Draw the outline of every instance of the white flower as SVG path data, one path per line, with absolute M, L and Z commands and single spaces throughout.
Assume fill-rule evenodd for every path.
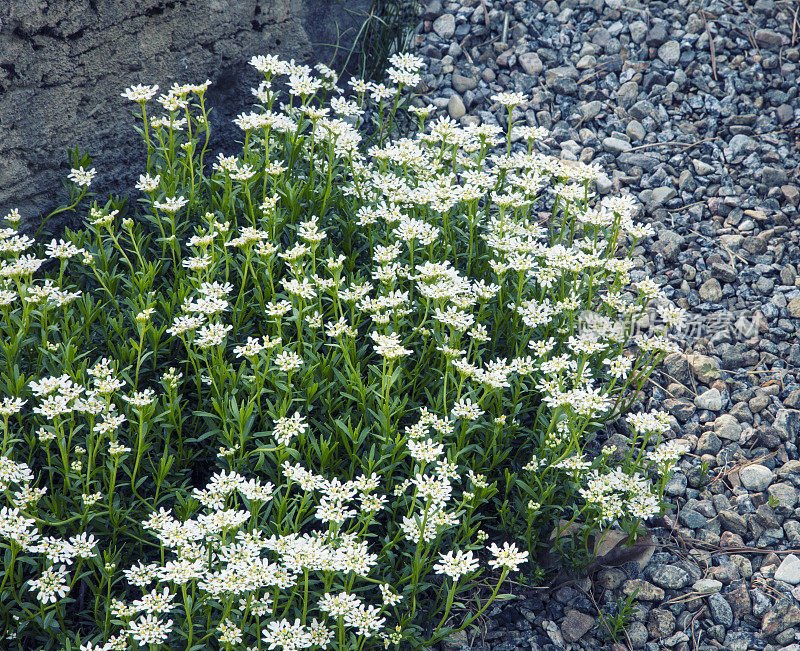
M 526 562 L 528 555 L 527 551 L 522 552 L 517 549 L 516 544 L 505 542 L 502 549 L 497 547 L 493 542 L 488 548 L 495 558 L 487 562 L 491 567 L 498 568 L 506 568 L 510 571 L 517 571 L 520 564 Z
M 308 426 L 304 419 L 298 412 L 289 417 L 285 417 L 279 418 L 276 422 L 274 432 L 275 438 L 280 445 L 288 445 L 292 439 L 303 434 L 307 431 Z
M 641 294 L 648 300 L 655 298 L 659 295 L 660 288 L 652 279 L 648 278 L 644 280 L 636 283 L 635 285 Z
M 512 107 L 521 104 L 525 101 L 525 97 L 522 93 L 516 92 L 510 92 L 506 91 L 492 95 L 491 99 L 507 107 Z
M 66 260 L 84 252 L 84 249 L 80 249 L 71 242 L 67 242 L 62 239 L 58 240 L 54 239 L 46 246 L 46 251 L 49 256 L 55 258 L 62 260 Z
M 155 201 L 153 205 L 158 209 L 162 210 L 168 213 L 175 213 L 190 202 L 182 196 L 179 197 L 165 198 L 164 202 Z
M 242 642 L 242 634 L 241 629 L 234 624 L 230 619 L 226 619 L 218 625 L 218 629 L 220 636 L 219 638 L 221 643 L 228 645 L 234 645 Z
M 685 324 L 686 316 L 686 310 L 676 306 L 659 304 L 657 308 L 659 315 L 669 328 L 674 328 L 679 332 Z
M 668 413 L 659 410 L 646 413 L 630 414 L 625 418 L 637 434 L 641 435 L 652 434 L 666 434 L 671 429 L 671 419 Z
M 289 64 L 278 57 L 274 55 L 258 55 L 252 57 L 249 62 L 250 65 L 255 67 L 259 72 L 270 75 L 277 74 L 286 74 L 289 70 Z
M 94 643 L 90 641 L 80 645 L 79 651 L 109 651 L 113 648 L 109 643 L 103 644 L 98 643 Z
M 29 589 L 33 591 L 38 591 L 37 600 L 44 605 L 51 603 L 56 603 L 59 599 L 63 599 L 69 593 L 69 587 L 67 584 L 68 575 L 64 566 L 60 566 L 59 568 L 51 567 L 43 571 L 39 579 L 29 581 Z
M 287 373 L 300 368 L 302 366 L 303 362 L 302 358 L 296 353 L 292 351 L 283 351 L 278 354 L 275 360 L 276 366 L 282 371 Z
M 164 622 L 152 614 L 147 614 L 130 623 L 128 631 L 139 644 L 147 645 L 152 644 L 158 645 L 164 643 L 172 629 L 173 622 L 171 619 Z
M 139 408 L 141 408 L 152 404 L 155 398 L 155 393 L 153 389 L 144 389 L 146 390 L 134 392 L 131 396 L 122 395 L 121 398 L 133 406 Z
M 434 105 L 428 105 L 424 107 L 410 106 L 408 108 L 409 112 L 413 113 L 418 116 L 422 117 L 426 117 L 432 113 L 436 108 Z
M 444 446 L 430 439 L 423 441 L 416 441 L 412 440 L 408 442 L 408 446 L 411 456 L 418 461 L 427 462 L 435 461 L 444 453 Z
M 326 612 L 332 617 L 339 617 L 355 611 L 362 605 L 361 600 L 354 595 L 343 592 L 333 595 L 329 593 L 325 593 L 322 599 L 318 602 L 318 606 L 321 611 Z
M 13 398 L 5 397 L 0 404 L 0 416 L 5 417 L 9 417 L 18 413 L 27 402 L 26 400 L 22 400 L 19 398 Z
M 381 591 L 384 604 L 388 606 L 396 605 L 398 603 L 403 599 L 402 595 L 397 594 L 392 590 L 390 585 L 386 583 L 383 583 L 379 585 Z
M 380 355 L 389 359 L 393 359 L 412 354 L 413 351 L 405 348 L 400 345 L 400 336 L 396 333 L 392 333 L 388 335 L 383 335 L 376 331 L 369 335 L 375 342 L 375 352 Z
M 479 566 L 478 560 L 473 557 L 472 551 L 463 552 L 457 549 L 455 552 L 450 551 L 445 554 L 440 554 L 440 562 L 433 566 L 436 573 L 447 575 L 455 581 L 457 581 L 463 576 L 475 571 Z
M 205 325 L 198 329 L 194 342 L 199 348 L 204 349 L 220 345 L 224 342 L 227 333 L 233 329 L 231 324 L 211 323 Z
M 80 534 L 72 537 L 69 541 L 76 557 L 87 559 L 97 556 L 96 552 L 93 551 L 97 543 L 97 542 L 93 535 L 83 532 Z
M 402 53 L 397 53 L 389 57 L 389 64 L 393 67 L 411 72 L 416 72 L 424 66 L 424 59 L 411 53 L 406 52 Z
M 139 180 L 135 187 L 142 192 L 153 192 L 158 189 L 161 179 L 160 174 L 153 177 L 147 174 L 139 175 Z
M 159 87 L 157 85 L 151 86 L 138 84 L 125 89 L 121 96 L 132 101 L 139 102 L 145 102 L 153 98 Z
M 688 443 L 682 440 L 671 440 L 662 444 L 654 450 L 646 452 L 646 458 L 655 463 L 662 466 L 670 466 L 690 449 Z
M 77 169 L 73 168 L 68 175 L 68 178 L 78 185 L 84 187 L 89 187 L 96 173 L 95 167 L 89 170 L 85 170 L 82 166 Z

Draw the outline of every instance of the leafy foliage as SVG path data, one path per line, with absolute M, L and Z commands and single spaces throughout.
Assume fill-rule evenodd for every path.
M 672 346 L 662 333 L 632 338 L 634 323 L 660 294 L 652 281 L 629 283 L 627 252 L 647 230 L 632 221 L 633 204 L 619 197 L 592 204 L 596 167 L 570 166 L 534 152 L 538 129 L 484 126 L 462 129 L 446 118 L 427 122 L 428 108 L 408 106 L 419 131 L 401 138 L 396 120 L 419 78 L 416 56 L 394 55 L 389 86 L 353 79 L 350 99 L 340 98 L 335 73 L 258 56 L 251 63 L 264 74 L 255 111 L 236 118 L 243 135 L 242 152 L 207 163 L 209 133 L 204 84 L 177 86 L 158 98 L 162 114 L 147 115 L 158 87 L 134 86 L 123 94 L 140 106 L 147 156 L 136 203 L 114 198 L 90 206 L 87 225 L 43 246 L 16 230 L 17 211 L 0 234 L 5 257 L 1 262 L 3 435 L 0 477 L 7 501 L 0 514 L 0 546 L 4 554 L 0 614 L 7 641 L 53 648 L 68 639 L 85 649 L 104 648 L 364 648 L 377 645 L 427 646 L 469 625 L 498 598 L 507 574 L 532 561 L 568 528 L 575 558 L 588 554 L 589 536 L 616 523 L 635 537 L 641 520 L 659 512 L 668 471 L 683 449 L 673 441 L 659 446 L 671 423 L 663 413 L 634 415 L 631 451 L 620 467 L 592 441 L 600 426 L 628 410 L 652 369 Z M 71 174 L 71 211 L 83 200 L 94 173 L 85 158 Z M 680 312 L 661 306 L 666 324 L 680 322 Z M 523 99 L 506 93 L 496 98 L 510 109 Z

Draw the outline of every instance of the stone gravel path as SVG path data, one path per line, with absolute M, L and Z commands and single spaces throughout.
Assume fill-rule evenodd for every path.
M 504 110 L 489 99 L 498 90 L 517 90 L 531 99 L 517 114 L 522 123 L 549 128 L 549 152 L 566 159 L 600 163 L 607 172 L 599 192 L 631 192 L 642 205 L 641 219 L 652 224 L 657 233 L 634 251 L 640 269 L 665 285 L 668 297 L 692 314 L 682 342 L 684 353 L 670 356 L 656 376 L 642 407 L 667 409 L 676 419 L 674 435 L 690 441 L 693 451 L 682 460 L 666 491 L 679 509 L 653 529 L 656 551 L 646 564 L 634 562 L 602 569 L 593 576 L 550 592 L 537 592 L 491 611 L 480 635 L 463 633 L 444 644 L 449 651 L 535 649 L 800 650 L 800 459 L 800 131 L 800 0 L 547 0 L 426 0 L 414 47 L 428 62 L 423 99 L 461 122 L 505 122 Z M 629 625 L 615 645 L 604 637 L 598 623 L 598 608 L 607 612 L 638 588 Z M 624 444 L 620 430 L 611 441 Z

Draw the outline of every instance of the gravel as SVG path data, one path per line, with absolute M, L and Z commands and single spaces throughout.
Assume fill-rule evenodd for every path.
M 656 235 L 636 244 L 633 274 L 650 275 L 662 283 L 667 298 L 690 312 L 689 322 L 677 341 L 683 352 L 668 356 L 635 409 L 663 409 L 676 418 L 670 436 L 688 442 L 693 450 L 679 461 L 666 492 L 675 510 L 646 524 L 656 546 L 650 564 L 625 563 L 577 580 L 570 589 L 518 590 L 524 597 L 489 610 L 482 634 L 471 633 L 445 643 L 444 648 L 463 650 L 609 648 L 597 625 L 598 611 L 613 613 L 618 602 L 638 589 L 625 643 L 636 649 L 800 649 L 800 605 L 800 562 L 789 550 L 800 548 L 798 441 L 800 437 L 800 184 L 800 47 L 791 3 L 768 0 L 547 0 L 429 0 L 414 48 L 429 64 L 420 89 L 422 104 L 435 104 L 463 124 L 487 122 L 505 125 L 504 109 L 490 99 L 499 90 L 521 91 L 529 101 L 515 112 L 518 123 L 549 129 L 541 150 L 573 160 L 599 163 L 606 174 L 597 191 L 629 193 L 641 206 L 638 218 L 652 225 Z

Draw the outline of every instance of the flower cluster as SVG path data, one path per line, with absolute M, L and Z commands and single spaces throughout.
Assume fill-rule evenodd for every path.
M 620 248 L 654 233 L 635 221 L 637 203 L 629 197 L 594 197 L 600 167 L 557 160 L 536 150 L 543 129 L 513 123 L 530 98 L 516 91 L 492 97 L 509 116 L 506 131 L 490 121 L 463 126 L 412 98 L 422 79 L 422 59 L 412 54 L 393 54 L 384 84 L 356 78 L 341 86 L 335 71 L 262 54 L 249 62 L 264 77 L 252 92 L 256 105 L 233 120 L 242 133 L 242 150 L 211 157 L 206 83 L 128 87 L 121 96 L 140 105 L 147 159 L 138 170 L 137 202 L 110 201 L 88 207 L 86 228 L 39 241 L 18 231 L 19 211 L 10 212 L 0 233 L 1 387 L 0 510 L 0 582 L 18 635 L 91 649 L 173 648 L 355 649 L 428 646 L 473 623 L 495 600 L 504 580 L 552 544 L 553 521 L 566 512 L 586 535 L 617 525 L 635 533 L 640 520 L 661 513 L 664 483 L 687 445 L 669 437 L 675 419 L 663 412 L 630 415 L 631 446 L 625 459 L 592 443 L 604 423 L 627 413 L 652 369 L 675 347 L 666 330 L 635 337 L 635 323 L 653 309 L 667 326 L 679 329 L 685 316 Z M 77 156 L 69 175 L 72 210 L 81 202 L 97 171 Z M 474 590 L 477 579 L 491 583 L 489 593 Z M 467 594 L 479 607 L 464 609 Z

